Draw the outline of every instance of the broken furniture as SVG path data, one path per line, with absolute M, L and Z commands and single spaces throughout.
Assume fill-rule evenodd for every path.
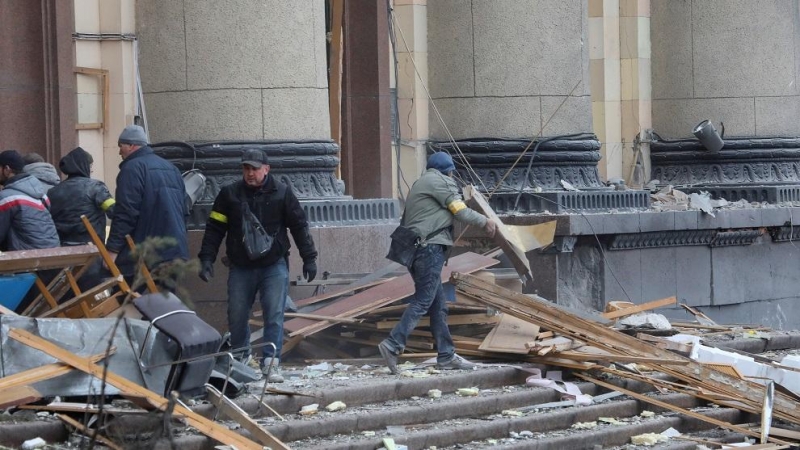
M 117 282 L 113 282 L 101 289 L 92 289 L 82 293 L 77 282 L 89 267 L 94 264 L 99 254 L 97 246 L 88 244 L 79 246 L 3 252 L 0 256 L 0 274 L 8 274 L 31 273 L 36 275 L 35 284 L 40 293 L 22 313 L 26 315 L 33 314 L 67 317 L 103 317 L 119 307 L 119 303 L 114 299 L 97 299 L 96 295 Z M 47 284 L 38 276 L 38 271 L 59 270 L 58 274 Z M 58 301 L 67 295 L 71 289 L 73 298 L 60 305 Z
M 153 326 L 170 338 L 170 345 L 174 360 L 187 360 L 170 366 L 169 376 L 163 391 L 163 396 L 168 396 L 170 392 L 177 391 L 184 396 L 191 397 L 205 393 L 205 386 L 215 365 L 215 357 L 201 358 L 215 353 L 220 349 L 222 338 L 218 331 L 201 319 L 172 293 L 147 294 L 134 299 L 133 303 L 137 310 L 150 322 L 139 355 L 141 359 Z

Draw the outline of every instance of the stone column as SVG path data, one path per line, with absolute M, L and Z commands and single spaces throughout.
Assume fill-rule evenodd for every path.
M 433 100 L 442 115 L 446 129 L 430 110 L 430 134 L 432 139 L 491 137 L 529 138 L 592 131 L 590 90 L 588 74 L 587 19 L 586 1 L 578 0 L 558 1 L 532 0 L 496 1 L 492 0 L 439 0 L 428 3 L 429 86 Z
M 175 1 L 142 0 L 137 3 L 137 24 L 140 43 L 140 65 L 150 136 L 153 142 L 172 140 L 187 141 L 210 140 L 221 141 L 279 139 L 285 140 L 330 139 L 327 89 L 324 0 L 245 0 L 233 2 L 209 0 Z
M 0 32 L 0 118 L 0 149 L 15 148 L 24 153 L 37 152 L 52 162 L 57 162 L 61 155 L 72 148 L 76 141 L 75 125 L 76 121 L 74 59 L 71 35 L 74 26 L 72 3 L 53 0 L 10 0 L 0 3 L 0 15 L 4 20 Z
M 704 119 L 710 119 L 720 129 L 720 122 L 724 122 L 727 136 L 800 136 L 800 87 L 798 83 L 798 69 L 800 62 L 800 16 L 798 2 L 786 0 L 708 0 L 704 1 L 652 1 L 653 127 L 664 138 L 692 137 L 692 129 Z

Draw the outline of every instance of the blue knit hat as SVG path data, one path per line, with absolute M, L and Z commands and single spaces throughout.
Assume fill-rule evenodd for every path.
M 431 168 L 439 170 L 442 173 L 446 175 L 456 170 L 454 164 L 452 157 L 448 153 L 444 152 L 437 152 L 429 157 L 427 164 L 426 169 L 431 169 Z

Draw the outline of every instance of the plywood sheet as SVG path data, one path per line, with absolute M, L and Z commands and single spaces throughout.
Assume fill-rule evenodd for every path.
M 540 329 L 539 326 L 507 314 L 503 314 L 499 322 L 486 337 L 479 347 L 479 350 L 519 354 L 527 354 L 530 350 L 525 346 L 526 342 L 536 339 Z

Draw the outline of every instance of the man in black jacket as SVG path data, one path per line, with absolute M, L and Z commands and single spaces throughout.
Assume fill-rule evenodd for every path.
M 257 291 L 263 314 L 265 341 L 276 343 L 277 352 L 273 354 L 273 349 L 267 346 L 263 347 L 262 371 L 266 371 L 269 360 L 274 356 L 277 362 L 269 376 L 269 382 L 283 382 L 278 364 L 283 342 L 283 317 L 288 287 L 288 267 L 287 262 L 290 245 L 286 228 L 290 229 L 303 261 L 303 276 L 311 282 L 317 274 L 316 259 L 317 255 L 304 212 L 292 190 L 269 174 L 270 167 L 265 152 L 255 149 L 244 151 L 242 158 L 243 180 L 224 186 L 217 195 L 207 223 L 199 257 L 201 264 L 200 278 L 207 282 L 213 275 L 213 265 L 222 241 L 226 237 L 227 257 L 229 261 L 228 296 L 228 327 L 231 334 L 231 348 L 242 349 L 249 347 L 250 330 L 248 322 Z M 262 256 L 251 260 L 243 244 L 243 202 L 247 202 L 248 207 L 259 220 L 269 235 L 274 237 L 272 247 Z M 249 360 L 250 350 L 236 352 L 240 360 Z
M 91 166 L 93 162 L 92 156 L 81 147 L 77 147 L 62 158 L 59 164 L 60 171 L 69 177 L 48 191 L 51 204 L 50 211 L 56 226 L 62 246 L 80 245 L 92 242 L 88 231 L 81 220 L 81 216 L 86 215 L 99 237 L 104 241 L 106 237 L 106 216 L 113 218 L 113 212 L 115 201 L 104 182 L 91 178 Z
M 186 224 L 185 219 L 188 214 L 185 187 L 180 173 L 174 165 L 158 156 L 148 144 L 146 135 L 142 127 L 135 125 L 125 127 L 118 140 L 119 154 L 123 158 L 116 181 L 116 200 L 114 216 L 106 246 L 123 275 L 130 279 L 134 275 L 135 263 L 131 257 L 125 236 L 130 235 L 135 243 L 140 243 L 149 237 L 172 238 L 173 244 L 160 247 L 154 265 L 178 259 L 188 259 L 188 248 Z

